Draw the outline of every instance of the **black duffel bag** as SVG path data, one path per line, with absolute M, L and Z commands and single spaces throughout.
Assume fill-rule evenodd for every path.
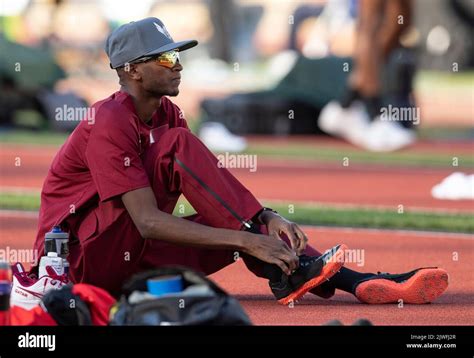
M 124 285 L 121 298 L 111 310 L 110 325 L 251 325 L 251 321 L 237 300 L 229 295 L 222 289 L 202 274 L 188 268 L 176 266 L 160 268 L 135 275 Z M 154 296 L 148 293 L 147 280 L 168 276 L 174 276 L 180 274 L 183 284 L 183 291 L 159 296 Z

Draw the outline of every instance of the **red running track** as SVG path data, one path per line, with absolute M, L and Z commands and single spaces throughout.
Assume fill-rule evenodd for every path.
M 474 260 L 474 245 L 473 237 L 468 235 L 385 231 L 335 228 L 314 228 L 306 227 L 306 231 L 310 238 L 310 242 L 322 250 L 328 249 L 338 243 L 346 243 L 350 248 L 363 250 L 364 256 L 346 266 L 365 272 L 383 271 L 395 273 L 419 267 L 436 265 L 447 270 L 450 276 L 450 285 L 444 295 L 432 304 L 422 305 L 406 305 L 400 308 L 397 304 L 383 305 L 368 305 L 359 303 L 354 297 L 344 292 L 338 293 L 331 300 L 324 300 L 315 296 L 307 295 L 292 308 L 277 304 L 270 292 L 265 280 L 254 277 L 240 261 L 211 276 L 215 280 L 224 288 L 239 299 L 254 323 L 258 325 L 320 325 L 336 318 L 348 325 L 360 318 L 367 318 L 377 325 L 474 325 L 474 284 L 472 279 Z M 0 212 L 1 249 L 30 249 L 36 232 L 37 217 L 21 217 Z
M 256 172 L 251 172 L 247 169 L 236 169 L 232 171 L 240 181 L 246 185 L 251 192 L 261 199 L 283 200 L 295 203 L 309 201 L 324 204 L 385 207 L 396 211 L 399 205 L 403 205 L 405 210 L 415 209 L 430 211 L 474 212 L 474 200 L 441 200 L 431 197 L 431 189 L 455 171 L 446 169 L 398 168 L 352 164 L 348 167 L 332 164 L 308 164 L 266 160 L 262 164 L 258 163 L 258 168 Z
M 292 202 L 310 201 L 327 204 L 370 206 L 381 206 L 396 210 L 401 203 L 405 210 L 415 209 L 474 212 L 474 201 L 465 200 L 455 201 L 432 199 L 430 192 L 432 187 L 454 171 L 450 169 L 407 168 L 352 164 L 347 167 L 340 165 L 264 159 L 257 162 L 257 172 L 251 172 L 247 169 L 233 169 L 232 171 L 259 199 L 284 200 Z M 0 189 L 25 188 L 40 190 L 52 159 L 57 151 L 57 147 L 49 147 L 10 145 L 3 145 L 0 154 Z M 464 144 L 459 144 L 458 151 L 468 151 Z M 15 165 L 19 159 L 21 165 Z

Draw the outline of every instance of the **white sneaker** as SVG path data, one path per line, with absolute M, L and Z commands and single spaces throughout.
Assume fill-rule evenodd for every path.
M 28 276 L 21 263 L 17 263 L 12 266 L 12 271 L 13 281 L 10 299 L 10 306 L 19 306 L 28 310 L 33 308 L 39 304 L 44 294 L 52 289 L 58 289 L 65 285 L 69 282 L 66 275 L 58 275 L 52 266 L 45 266 L 48 274 L 36 279 Z
M 459 172 L 455 172 L 444 179 L 438 184 L 433 187 L 431 193 L 434 198 L 444 200 L 474 200 L 474 174 L 469 175 Z
M 232 134 L 223 124 L 216 122 L 205 122 L 200 129 L 199 136 L 203 143 L 212 151 L 227 152 L 241 152 L 246 149 L 247 145 L 245 138 Z
M 318 122 L 319 127 L 324 131 L 329 134 L 340 137 L 357 146 L 364 146 L 365 137 L 370 124 L 370 119 L 363 104 L 359 101 L 355 101 L 347 109 L 342 107 L 338 101 L 332 101 L 323 108 L 320 114 Z
M 340 137 L 355 145 L 374 152 L 386 152 L 398 150 L 412 144 L 416 141 L 416 135 L 414 130 L 405 128 L 392 121 L 382 121 L 379 116 L 371 122 L 368 114 L 362 102 L 358 101 L 354 101 L 346 110 L 336 101 L 332 101 L 323 108 L 319 117 L 319 127 L 329 134 Z
M 398 150 L 412 144 L 416 141 L 416 135 L 414 130 L 402 127 L 402 126 L 394 122 L 388 121 L 382 121 L 378 116 L 370 125 L 364 137 L 362 145 L 365 148 L 371 151 L 378 152 L 389 152 Z

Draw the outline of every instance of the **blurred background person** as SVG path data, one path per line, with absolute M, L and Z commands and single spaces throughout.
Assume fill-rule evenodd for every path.
M 358 0 L 357 5 L 357 24 L 353 57 L 353 68 L 347 84 L 347 89 L 344 98 L 329 103 L 322 111 L 319 118 L 319 126 L 328 133 L 342 137 L 354 144 L 373 151 L 390 151 L 402 148 L 413 143 L 416 137 L 413 128 L 416 121 L 414 114 L 416 110 L 412 95 L 412 85 L 414 74 L 414 67 L 413 54 L 403 48 L 400 40 L 407 28 L 411 25 L 412 11 L 412 0 Z M 383 98 L 382 89 L 382 67 L 387 65 L 391 58 L 401 64 L 404 60 L 408 65 L 399 74 L 403 81 L 391 98 Z M 406 118 L 395 117 L 390 113 L 381 117 L 382 107 L 398 110 L 406 114 Z M 348 6 L 354 1 L 347 1 Z
M 314 121 L 319 117 L 319 126 L 327 133 L 343 137 L 364 148 L 379 151 L 402 148 L 415 140 L 413 121 L 381 120 L 380 109 L 397 108 L 413 110 L 421 109 L 423 121 L 435 119 L 442 124 L 447 117 L 448 100 L 436 100 L 426 85 L 415 94 L 419 106 L 415 106 L 412 88 L 416 61 L 425 70 L 455 71 L 450 66 L 455 63 L 462 70 L 472 65 L 472 40 L 468 29 L 472 29 L 472 2 L 464 0 L 373 0 L 306 0 L 281 1 L 261 0 L 191 0 L 169 1 L 144 0 L 133 4 L 128 0 L 102 0 L 82 2 L 71 0 L 3 0 L 0 10 L 0 101 L 4 109 L 0 115 L 3 126 L 71 131 L 79 121 L 58 121 L 55 117 L 56 108 L 84 108 L 110 93 L 117 83 L 104 69 L 106 59 L 103 50 L 104 34 L 121 24 L 148 16 L 157 16 L 174 25 L 171 31 L 184 38 L 198 38 L 203 46 L 192 55 L 182 54 L 186 74 L 183 84 L 188 95 L 179 99 L 178 105 L 184 110 L 193 130 L 215 151 L 241 151 L 247 147 L 246 135 L 266 135 L 323 134 Z M 466 109 L 448 115 L 466 122 Z M 457 103 L 466 103 L 467 96 L 456 95 Z M 418 23 L 411 19 L 418 13 Z

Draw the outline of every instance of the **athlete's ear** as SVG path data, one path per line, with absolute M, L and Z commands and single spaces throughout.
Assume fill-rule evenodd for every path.
M 126 73 L 128 77 L 134 80 L 139 80 L 142 78 L 142 74 L 140 68 L 135 64 L 126 64 L 123 69 Z

